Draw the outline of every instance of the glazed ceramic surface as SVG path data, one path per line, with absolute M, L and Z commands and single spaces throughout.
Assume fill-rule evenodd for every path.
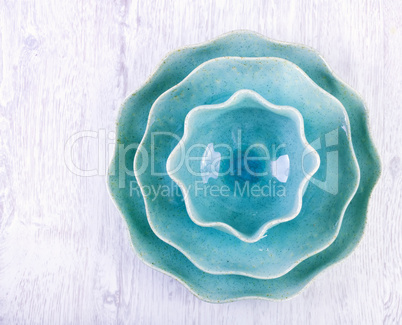
M 131 233 L 134 248 L 146 263 L 174 277 L 183 283 L 195 294 L 205 300 L 215 302 L 249 298 L 285 299 L 296 294 L 323 269 L 347 256 L 356 246 L 362 236 L 370 193 L 379 176 L 380 169 L 379 160 L 368 133 L 366 110 L 358 94 L 335 77 L 320 56 L 312 50 L 303 46 L 274 42 L 254 33 L 240 31 L 228 34 L 208 43 L 183 49 L 170 54 L 146 84 L 126 101 L 120 112 L 117 143 L 131 150 L 116 150 L 109 172 L 109 185 L 111 193 L 126 219 Z M 292 106 L 303 116 L 305 136 L 308 142 L 319 154 L 320 166 L 305 189 L 300 213 L 293 219 L 270 228 L 264 237 L 254 243 L 248 243 L 233 235 L 211 227 L 202 227 L 191 220 L 180 189 L 177 195 L 159 196 L 146 192 L 145 188 L 159 185 L 174 188 L 176 184 L 165 170 L 168 158 L 183 136 L 187 114 L 198 105 L 222 104 L 241 89 L 250 89 L 274 105 Z M 154 153 L 154 170 L 149 170 L 144 158 L 149 150 Z M 160 136 L 152 138 L 155 132 L 173 134 L 177 137 Z M 217 152 L 210 147 L 205 157 L 211 157 Z M 132 195 L 140 186 L 143 196 Z M 215 181 L 214 172 L 207 181 Z M 134 155 L 135 159 L 135 177 L 133 171 Z
M 162 196 L 155 191 L 149 191 L 144 197 L 149 223 L 158 236 L 181 251 L 198 267 L 206 272 L 218 274 L 228 273 L 246 275 L 261 278 L 274 278 L 286 273 L 299 262 L 328 246 L 335 238 L 340 226 L 344 210 L 357 188 L 359 177 L 358 165 L 349 138 L 349 128 L 347 115 L 339 101 L 318 87 L 296 66 L 288 61 L 276 58 L 238 58 L 228 57 L 208 61 L 195 70 L 182 82 L 163 94 L 154 104 L 150 114 L 149 124 L 140 148 L 148 152 L 154 151 L 153 164 L 146 164 L 140 151 L 135 158 L 134 167 L 138 172 L 136 176 L 141 188 L 159 188 L 172 186 L 172 180 L 166 172 L 165 168 L 168 157 L 177 144 L 177 138 L 166 134 L 173 134 L 181 138 L 183 133 L 185 116 L 191 108 L 214 101 L 214 94 L 220 94 L 219 102 L 227 99 L 237 91 L 246 88 L 251 89 L 275 105 L 289 105 L 299 110 L 303 117 L 307 141 L 313 144 L 326 136 L 339 145 L 338 164 L 340 168 L 327 170 L 329 164 L 322 163 L 317 173 L 325 184 L 332 184 L 332 177 L 343 191 L 326 190 L 321 187 L 309 185 L 303 197 L 302 208 L 298 216 L 290 221 L 279 224 L 270 230 L 264 238 L 252 244 L 247 244 L 230 235 L 214 229 L 198 226 L 189 218 L 182 195 Z M 319 151 L 321 161 L 326 162 L 326 151 Z M 255 198 L 251 194 L 246 197 L 251 206 Z M 279 195 L 271 195 L 275 202 L 282 199 Z M 224 203 L 228 199 L 220 195 L 217 199 Z M 227 82 L 220 81 L 223 74 Z
M 275 106 L 253 91 L 247 90 L 239 90 L 227 101 L 221 104 L 201 106 L 191 110 L 186 117 L 183 138 L 169 156 L 167 164 L 168 175 L 179 185 L 184 197 L 188 214 L 195 223 L 201 226 L 210 226 L 230 233 L 247 242 L 256 242 L 263 236 L 268 228 L 297 216 L 302 206 L 302 198 L 307 180 L 316 172 L 319 166 L 319 157 L 316 151 L 310 146 L 305 138 L 302 115 L 295 109 L 287 106 Z M 254 190 L 254 196 L 249 192 Z

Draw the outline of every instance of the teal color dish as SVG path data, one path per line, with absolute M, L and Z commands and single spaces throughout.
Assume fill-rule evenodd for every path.
M 281 223 L 270 229 L 262 239 L 252 244 L 248 244 L 229 234 L 209 228 L 198 226 L 189 218 L 182 195 L 164 196 L 154 191 L 143 192 L 149 225 L 156 235 L 185 254 L 190 261 L 203 271 L 215 274 L 239 274 L 263 279 L 276 278 L 288 272 L 300 262 L 326 248 L 335 240 L 346 208 L 357 188 L 359 179 L 359 169 L 351 142 L 348 118 L 345 109 L 338 100 L 320 88 L 300 69 L 289 61 L 277 58 L 252 58 L 224 57 L 205 62 L 189 74 L 181 83 L 167 91 L 156 100 L 150 112 L 148 126 L 140 146 L 142 150 L 153 153 L 153 164 L 147 162 L 139 150 L 134 160 L 137 181 L 141 188 L 161 188 L 171 186 L 172 180 L 166 171 L 166 164 L 170 154 L 183 134 L 185 117 L 192 108 L 205 104 L 224 101 L 237 91 L 248 88 L 275 105 L 288 105 L 298 110 L 303 117 L 305 135 L 308 142 L 313 143 L 327 137 L 338 146 L 338 169 L 328 169 L 329 164 L 321 163 L 317 173 L 317 180 L 330 185 L 335 178 L 340 190 L 309 184 L 303 197 L 302 207 L 297 217 L 289 221 Z M 254 209 L 251 195 L 247 204 L 243 203 L 244 209 Z M 326 151 L 319 149 L 320 161 L 326 162 Z M 226 197 L 219 196 L 221 202 L 227 202 Z M 243 129 L 245 124 L 239 122 Z M 275 210 L 278 214 L 283 211 Z
M 285 299 L 298 293 L 322 270 L 346 257 L 357 245 L 363 233 L 370 194 L 380 174 L 380 161 L 369 135 L 366 110 L 359 95 L 335 76 L 320 56 L 314 51 L 301 45 L 286 44 L 270 40 L 260 35 L 245 31 L 237 31 L 223 36 L 205 44 L 190 47 L 171 53 L 144 86 L 127 100 L 121 109 L 118 121 L 116 149 L 109 171 L 108 181 L 110 192 L 128 224 L 134 249 L 145 263 L 177 279 L 196 295 L 202 299 L 212 302 L 220 302 L 248 298 Z M 344 172 L 358 179 L 356 171 L 360 170 L 360 178 L 357 191 L 352 186 L 348 189 L 353 197 L 351 201 L 345 200 L 346 212 L 334 225 L 339 229 L 334 232 L 335 240 L 327 247 L 305 259 L 283 275 L 273 279 L 262 279 L 242 275 L 206 273 L 197 267 L 179 250 L 158 237 L 153 231 L 147 219 L 155 217 L 146 214 L 144 201 L 132 168 L 137 147 L 144 135 L 151 107 L 163 93 L 183 81 L 192 71 L 205 62 L 217 58 L 230 56 L 256 58 L 271 57 L 281 58 L 293 63 L 308 75 L 317 86 L 337 99 L 342 105 L 350 122 L 350 134 L 348 134 L 349 123 L 338 124 L 345 132 L 338 131 L 340 147 L 354 149 L 359 169 L 353 169 L 353 150 L 340 156 L 352 158 L 347 163 L 352 167 Z M 320 155 L 321 163 L 320 168 L 314 176 L 318 178 L 315 183 L 310 182 L 303 197 L 302 213 L 306 196 L 312 186 L 324 183 L 324 170 L 320 171 L 322 165 L 326 165 L 331 152 L 325 154 L 321 153 L 332 143 L 332 135 L 316 140 L 308 137 L 309 132 L 305 126 L 306 138 Z M 255 245 L 263 239 L 251 244 L 243 242 L 234 236 L 215 229 L 196 226 L 207 230 L 210 234 L 215 233 L 247 245 Z M 214 100 L 202 103 L 202 105 L 221 103 L 235 92 L 222 95 L 216 93 Z M 173 142 L 171 148 L 163 147 L 159 148 L 163 155 L 174 149 Z M 161 122 L 150 118 L 150 125 Z M 295 221 L 302 216 L 299 215 L 284 224 Z M 328 211 L 328 217 L 335 213 L 341 214 L 337 211 Z M 346 145 L 351 136 L 353 147 Z M 283 224 L 268 229 L 269 232 Z M 290 103 L 285 104 L 301 110 Z M 178 128 L 185 128 L 182 123 Z
M 187 213 L 195 224 L 206 227 L 212 227 L 229 233 L 246 242 L 255 242 L 261 239 L 266 230 L 282 222 L 290 220 L 299 214 L 302 204 L 302 197 L 308 180 L 319 168 L 319 155 L 305 140 L 303 117 L 296 109 L 286 106 L 277 106 L 270 103 L 253 91 L 241 89 L 223 104 L 200 106 L 191 110 L 186 116 L 183 137 L 170 155 L 167 162 L 167 174 L 180 188 L 185 195 Z

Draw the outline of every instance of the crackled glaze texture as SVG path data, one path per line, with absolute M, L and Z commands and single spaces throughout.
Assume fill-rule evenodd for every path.
M 305 134 L 308 142 L 314 146 L 319 142 L 321 137 L 331 141 L 330 147 L 335 144 L 339 147 L 337 159 L 327 159 L 325 150 L 319 150 L 321 164 L 315 181 L 316 185 L 309 185 L 303 197 L 303 205 L 298 217 L 273 227 L 266 236 L 256 243 L 247 245 L 230 235 L 214 229 L 197 226 L 188 216 L 182 195 L 164 196 L 151 192 L 144 196 L 149 224 L 158 236 L 181 251 L 199 268 L 209 273 L 222 274 L 228 273 L 246 275 L 261 278 L 275 278 L 287 272 L 301 261 L 327 247 L 335 238 L 339 229 L 345 208 L 356 190 L 359 177 L 359 171 L 349 136 L 348 118 L 342 105 L 333 97 L 318 87 L 295 65 L 286 60 L 275 58 L 248 58 L 226 57 L 207 61 L 196 69 L 179 84 L 160 96 L 151 109 L 148 127 L 140 146 L 148 152 L 153 151 L 153 164 L 148 164 L 146 155 L 136 154 L 134 168 L 138 171 L 137 178 L 141 188 L 172 186 L 172 180 L 166 172 L 165 167 L 169 155 L 177 143 L 176 137 L 182 137 L 185 117 L 191 108 L 214 101 L 215 94 L 220 94 L 219 102 L 228 99 L 230 95 L 241 89 L 248 88 L 256 92 L 275 105 L 289 105 L 299 110 L 303 117 Z M 157 134 L 174 134 L 175 136 L 153 136 Z M 337 162 L 336 167 L 331 164 Z
M 239 90 L 227 101 L 221 104 L 200 106 L 191 110 L 186 117 L 183 137 L 170 155 L 167 162 L 167 173 L 178 184 L 185 195 L 187 212 L 195 223 L 205 227 L 209 226 L 230 233 L 246 242 L 256 242 L 262 237 L 268 228 L 297 216 L 301 209 L 303 192 L 308 180 L 319 168 L 319 157 L 316 151 L 308 144 L 304 134 L 303 118 L 297 110 L 290 107 L 273 105 L 253 91 L 247 90 Z
M 144 165 L 144 156 L 131 150 L 123 156 L 117 151 L 110 167 L 109 186 L 112 194 L 128 223 L 135 249 L 146 263 L 176 278 L 202 299 L 215 302 L 254 297 L 276 299 L 284 299 L 296 294 L 323 269 L 347 256 L 357 246 L 364 228 L 368 199 L 380 172 L 379 160 L 368 133 L 366 111 L 359 95 L 334 76 L 320 56 L 312 50 L 303 46 L 276 42 L 254 33 L 241 31 L 228 34 L 208 43 L 180 50 L 169 55 L 148 82 L 126 101 L 120 113 L 117 142 L 127 146 L 141 141 L 141 148 L 155 151 L 155 167 L 165 176 L 156 176 Z M 178 141 L 159 136 L 151 146 L 150 135 L 154 132 L 172 132 L 182 138 L 185 116 L 196 106 L 222 103 L 240 89 L 251 89 L 273 104 L 295 107 L 303 117 L 306 139 L 320 155 L 320 167 L 305 190 L 301 212 L 295 218 L 269 229 L 266 236 L 255 243 L 245 243 L 234 236 L 209 227 L 201 227 L 192 222 L 181 196 L 165 198 L 147 195 L 143 198 L 130 197 L 130 189 L 137 180 L 137 186 L 152 185 L 169 185 L 173 182 L 166 172 L 166 161 Z M 120 167 L 133 165 L 134 155 L 137 178 Z M 335 157 L 327 147 L 335 148 L 338 168 L 334 168 Z

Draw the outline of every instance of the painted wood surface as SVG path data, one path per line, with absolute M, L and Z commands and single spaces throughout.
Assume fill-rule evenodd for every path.
M 402 322 L 402 91 L 402 6 L 400 0 L 332 1 L 241 1 L 227 0 L 205 1 L 118 1 L 72 0 L 42 1 L 0 0 L 0 323 L 7 324 L 397 324 Z M 125 98 L 143 83 L 167 52 L 182 46 L 208 40 L 225 32 L 239 28 L 253 30 L 275 39 L 306 44 L 317 49 L 340 77 L 363 95 L 367 103 L 373 136 L 383 161 L 383 175 L 373 194 L 365 236 L 358 248 L 348 259 L 324 272 L 300 296 L 285 302 L 250 300 L 218 305 L 201 302 L 175 280 L 145 266 L 133 252 L 125 223 L 109 197 L 105 184 L 105 175 L 113 144 L 114 128 L 119 106 Z M 95 171 L 93 176 L 83 177 L 72 172 L 65 162 L 65 145 L 74 134 L 84 131 L 90 136 L 73 145 L 72 159 L 78 168 Z

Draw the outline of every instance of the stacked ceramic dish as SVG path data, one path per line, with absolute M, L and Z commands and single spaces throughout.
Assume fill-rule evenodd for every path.
M 248 298 L 285 299 L 297 293 L 322 270 L 347 256 L 356 246 L 363 234 L 369 197 L 380 173 L 379 159 L 369 136 L 364 104 L 357 93 L 338 79 L 316 52 L 303 46 L 276 42 L 254 33 L 242 31 L 228 34 L 210 42 L 171 53 L 144 86 L 130 97 L 122 107 L 118 122 L 116 152 L 109 170 L 109 188 L 129 227 L 134 248 L 145 263 L 176 278 L 203 300 L 217 302 Z

